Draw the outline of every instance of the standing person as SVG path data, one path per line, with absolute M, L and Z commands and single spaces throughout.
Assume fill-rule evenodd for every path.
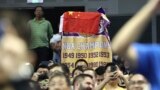
M 43 19 L 43 7 L 41 6 L 37 6 L 35 9 L 34 15 L 35 13 L 35 18 L 29 21 L 28 24 L 31 30 L 31 36 L 30 49 L 34 50 L 37 56 L 37 60 L 36 69 L 38 65 L 41 61 L 43 61 L 49 60 L 49 41 L 52 36 L 53 32 L 53 30 L 51 24 L 47 19 L 46 21 L 44 17 Z
M 130 20 L 124 27 L 123 26 L 113 40 L 112 44 L 112 48 L 113 52 L 118 54 L 127 56 L 132 64 L 133 65 L 134 63 L 134 67 L 136 72 L 144 75 L 148 80 L 151 84 L 151 90 L 159 90 L 160 88 L 160 70 L 159 72 L 160 64 L 160 45 L 158 44 L 132 44 L 141 34 L 148 21 L 150 20 L 151 16 L 155 14 L 155 10 L 156 12 L 159 8 L 160 4 L 160 0 L 149 0 L 147 4 Z M 123 43 L 120 42 L 123 40 Z

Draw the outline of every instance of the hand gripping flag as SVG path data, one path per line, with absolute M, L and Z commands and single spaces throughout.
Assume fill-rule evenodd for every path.
M 99 29 L 99 26 L 101 17 L 101 13 L 95 12 L 76 12 L 68 11 L 70 12 L 66 12 L 62 15 L 61 19 L 60 28 L 60 32 L 63 32 L 61 31 L 66 32 L 80 33 L 89 34 L 97 34 Z

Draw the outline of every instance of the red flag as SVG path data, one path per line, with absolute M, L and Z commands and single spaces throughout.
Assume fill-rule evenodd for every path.
M 77 33 L 92 34 L 96 34 L 98 33 L 100 20 L 101 14 L 97 12 L 74 12 L 68 11 L 70 12 L 65 12 L 63 18 L 63 32 L 73 32 Z

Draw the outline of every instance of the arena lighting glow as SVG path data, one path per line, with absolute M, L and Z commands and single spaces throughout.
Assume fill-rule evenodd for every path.
M 27 3 L 43 3 L 43 0 L 27 0 Z

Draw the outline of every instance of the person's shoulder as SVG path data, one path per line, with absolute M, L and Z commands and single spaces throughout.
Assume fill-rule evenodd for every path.
M 45 19 L 44 18 L 45 23 L 48 23 L 46 24 L 51 25 L 50 21 Z
M 44 18 L 43 19 L 44 21 L 48 23 L 50 23 L 50 21 Z

